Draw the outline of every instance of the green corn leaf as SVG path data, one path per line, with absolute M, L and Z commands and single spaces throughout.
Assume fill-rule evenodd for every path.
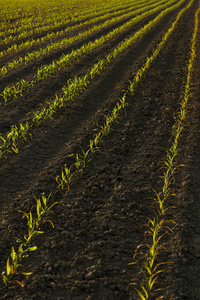
M 42 209 L 41 204 L 41 202 L 39 198 L 38 200 L 35 196 L 35 199 L 37 203 L 37 213 L 38 217 L 40 217 Z
M 154 284 L 157 279 L 157 278 L 156 276 L 153 280 L 152 279 L 150 283 L 149 281 L 149 288 L 151 291 Z
M 144 286 L 141 285 L 141 287 L 145 294 L 147 299 L 148 299 L 148 295 L 147 291 Z
M 32 246 L 34 247 L 30 247 L 26 250 L 31 251 L 35 251 L 37 248 L 37 246 Z
M 48 221 L 52 226 L 54 229 L 54 224 L 53 223 L 49 218 Z
M 14 280 L 22 287 L 24 287 L 24 284 L 21 282 L 17 280 Z
M 19 242 L 23 244 L 24 246 L 24 241 L 18 238 L 15 238 L 17 242 Z
M 17 211 L 21 212 L 24 216 L 22 217 L 23 219 L 25 215 L 28 220 L 29 218 L 28 214 L 20 210 Z
M 43 231 L 36 231 L 35 233 L 39 234 L 43 234 L 45 232 Z
M 3 280 L 5 285 L 7 286 L 8 282 L 8 278 L 5 274 L 1 275 L 3 276 Z
M 30 210 L 30 215 L 28 225 L 31 230 L 33 227 L 33 220 L 31 211 Z
M 8 285 L 9 281 L 7 276 L 4 274 L 2 274 L 4 284 L 7 285 Z
M 11 269 L 9 258 L 8 257 L 7 262 L 6 269 L 8 277 L 10 275 Z
M 22 275 L 24 275 L 28 276 L 32 274 L 32 272 L 21 272 Z
M 11 252 L 11 256 L 13 263 L 15 261 L 16 253 L 14 249 L 14 248 L 13 246 Z
M 137 292 L 139 296 L 142 300 L 146 300 L 145 296 L 137 289 L 135 287 L 135 289 Z

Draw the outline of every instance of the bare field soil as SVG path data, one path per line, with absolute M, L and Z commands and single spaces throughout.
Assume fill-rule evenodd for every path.
M 103 72 L 101 76 L 91 82 L 89 88 L 72 102 L 68 102 L 53 119 L 45 123 L 34 131 L 30 140 L 21 144 L 18 155 L 10 154 L 0 163 L 0 189 L 1 193 L 0 210 L 0 271 L 5 270 L 6 262 L 12 246 L 18 247 L 14 237 L 23 237 L 27 230 L 26 221 L 17 210 L 28 212 L 35 203 L 34 196 L 39 197 L 44 193 L 47 197 L 52 191 L 51 199 L 64 205 L 54 205 L 54 229 L 48 223 L 43 226 L 44 233 L 34 239 L 38 249 L 22 262 L 26 270 L 34 273 L 30 276 L 17 276 L 24 284 L 23 289 L 15 283 L 6 288 L 1 280 L 0 289 L 0 299 L 97 300 L 114 300 L 137 299 L 136 294 L 131 294 L 132 286 L 128 287 L 139 271 L 137 266 L 130 266 L 136 247 L 144 242 L 144 236 L 147 220 L 141 216 L 149 217 L 153 215 L 152 199 L 154 195 L 152 189 L 160 190 L 162 170 L 160 164 L 170 146 L 171 129 L 175 122 L 174 117 L 180 106 L 180 98 L 186 81 L 187 67 L 191 46 L 191 39 L 194 28 L 194 17 L 200 3 L 196 0 L 181 18 L 175 30 L 140 84 L 135 94 L 127 97 L 128 107 L 110 133 L 104 140 L 104 144 L 87 165 L 81 177 L 73 181 L 69 192 L 58 187 L 55 179 L 65 164 L 70 165 L 72 158 L 67 156 L 87 148 L 97 126 L 103 124 L 103 117 L 111 110 L 127 88 L 129 82 L 173 22 L 180 8 L 167 15 L 149 32 L 140 40 L 134 44 Z M 157 293 L 171 300 L 200 300 L 200 226 L 199 210 L 200 206 L 200 136 L 200 105 L 199 101 L 200 89 L 200 34 L 198 30 L 197 54 L 192 84 L 192 95 L 189 105 L 187 125 L 183 131 L 177 163 L 184 164 L 175 175 L 173 185 L 176 196 L 169 200 L 168 206 L 176 206 L 169 213 L 171 218 L 177 222 L 173 232 L 166 239 L 166 248 L 159 259 L 163 261 L 173 261 L 159 277 L 156 287 L 169 288 Z M 5 134 L 13 124 L 18 124 L 25 120 L 28 113 L 36 110 L 47 101 L 53 100 L 56 92 L 60 91 L 68 79 L 81 75 L 87 70 L 100 58 L 112 51 L 122 38 L 127 37 L 150 20 L 152 15 L 100 48 L 84 56 L 76 63 L 44 81 L 15 101 L 0 106 L 0 133 Z M 33 64 L 30 69 L 24 67 L 0 79 L 1 91 L 22 76 L 28 78 L 33 70 Z M 37 61 L 34 67 L 58 58 L 60 52 Z M 71 51 L 70 47 L 65 49 L 65 53 Z

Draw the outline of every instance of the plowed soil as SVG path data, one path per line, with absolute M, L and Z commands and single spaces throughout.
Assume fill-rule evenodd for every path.
M 137 266 L 127 265 L 132 261 L 136 247 L 144 242 L 146 217 L 152 217 L 154 209 L 150 197 L 154 196 L 152 189 L 159 191 L 162 185 L 160 177 L 163 172 L 161 162 L 170 146 L 171 129 L 175 122 L 174 117 L 180 106 L 181 96 L 187 76 L 187 65 L 190 53 L 195 13 L 198 8 L 198 1 L 194 0 L 192 6 L 181 18 L 174 32 L 147 73 L 144 79 L 133 96 L 127 96 L 128 107 L 108 136 L 104 140 L 104 144 L 87 165 L 81 177 L 73 181 L 69 192 L 58 187 L 55 179 L 65 164 L 69 166 L 74 160 L 68 155 L 88 149 L 90 139 L 94 137 L 94 129 L 103 124 L 104 116 L 111 110 L 128 87 L 129 80 L 134 79 L 134 74 L 142 65 L 146 57 L 150 55 L 175 18 L 180 8 L 167 15 L 148 33 L 139 41 L 133 45 L 99 76 L 82 95 L 62 109 L 57 116 L 34 131 L 30 140 L 22 144 L 18 154 L 9 154 L 6 159 L 1 161 L 0 170 L 1 211 L 0 224 L 1 239 L 0 246 L 0 271 L 4 270 L 12 245 L 17 249 L 15 237 L 22 238 L 27 231 L 26 221 L 17 210 L 29 212 L 35 203 L 34 196 L 38 197 L 52 193 L 50 201 L 58 201 L 61 205 L 54 205 L 53 229 L 49 223 L 43 226 L 44 233 L 34 238 L 34 243 L 39 248 L 23 261 L 24 270 L 33 272 L 31 276 L 18 275 L 16 279 L 23 282 L 24 288 L 13 282 L 9 287 L 5 287 L 2 280 L 0 286 L 0 299 L 105 300 L 114 300 L 137 299 L 130 284 L 139 271 Z M 188 122 L 180 139 L 180 150 L 177 159 L 177 164 L 184 164 L 175 175 L 173 185 L 176 196 L 167 203 L 169 207 L 173 204 L 175 208 L 169 211 L 170 217 L 177 222 L 172 234 L 166 237 L 166 248 L 161 255 L 160 261 L 173 261 L 159 277 L 158 282 L 155 286 L 165 288 L 159 293 L 172 300 L 200 300 L 200 231 L 199 227 L 200 219 L 199 211 L 200 203 L 200 140 L 199 135 L 200 127 L 199 104 L 200 86 L 200 34 L 198 30 L 197 55 L 192 83 L 192 96 L 190 100 L 188 112 Z M 130 30 L 95 51 L 83 57 L 62 72 L 53 76 L 26 93 L 15 102 L 0 106 L 0 132 L 5 134 L 12 124 L 18 124 L 27 118 L 28 113 L 39 108 L 40 104 L 54 99 L 54 93 L 59 92 L 68 79 L 82 74 L 98 60 L 111 51 L 121 39 L 127 37 L 156 15 L 133 26 Z M 19 72 L 15 70 L 0 81 L 1 90 L 21 75 L 30 76 L 30 70 L 21 68 Z M 46 62 L 56 58 L 45 57 Z

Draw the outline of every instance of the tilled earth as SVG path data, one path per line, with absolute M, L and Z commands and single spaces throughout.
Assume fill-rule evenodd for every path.
M 153 217 L 155 208 L 151 199 L 154 195 L 152 188 L 159 192 L 163 183 L 159 177 L 163 173 L 162 160 L 170 146 L 171 129 L 175 122 L 174 118 L 180 106 L 181 97 L 186 79 L 188 62 L 194 25 L 194 17 L 199 3 L 195 0 L 190 9 L 183 15 L 175 31 L 172 35 L 133 96 L 127 96 L 128 107 L 110 133 L 104 140 L 104 144 L 87 165 L 81 177 L 72 182 L 70 192 L 58 188 L 55 178 L 60 173 L 64 164 L 70 165 L 74 160 L 69 155 L 87 149 L 98 125 L 103 125 L 103 118 L 114 106 L 118 98 L 122 96 L 134 74 L 154 48 L 176 17 L 178 9 L 161 20 L 157 26 L 131 47 L 122 55 L 75 101 L 67 104 L 54 119 L 47 122 L 33 133 L 32 139 L 22 145 L 18 155 L 8 155 L 7 159 L 1 162 L 0 170 L 1 176 L 0 184 L 1 196 L 0 209 L 1 213 L 0 224 L 1 239 L 0 248 L 0 271 L 4 270 L 12 245 L 17 248 L 15 237 L 22 238 L 27 230 L 26 221 L 17 210 L 28 212 L 35 203 L 34 197 L 48 196 L 52 191 L 51 200 L 61 203 L 54 206 L 54 229 L 49 223 L 43 226 L 44 233 L 34 238 L 34 243 L 39 248 L 23 261 L 24 270 L 33 272 L 31 276 L 17 276 L 24 284 L 23 288 L 14 283 L 7 287 L 0 283 L 0 299 L 67 299 L 76 300 L 137 299 L 130 284 L 139 271 L 137 266 L 127 265 L 132 261 L 136 247 L 145 241 L 144 236 L 147 221 L 144 217 Z M 188 121 L 180 139 L 180 151 L 177 157 L 177 164 L 184 164 L 175 174 L 172 187 L 176 194 L 166 205 L 176 207 L 169 212 L 169 217 L 176 221 L 175 229 L 165 238 L 166 250 L 161 254 L 160 261 L 174 262 L 167 265 L 165 272 L 158 279 L 157 288 L 162 287 L 161 295 L 168 299 L 200 300 L 199 261 L 200 257 L 199 202 L 200 162 L 199 115 L 200 105 L 198 100 L 200 92 L 200 46 L 198 32 L 197 53 L 193 77 L 192 96 L 189 103 Z M 37 108 L 46 99 L 52 99 L 55 92 L 61 88 L 68 79 L 87 70 L 95 61 L 111 51 L 119 41 L 119 37 L 97 50 L 87 55 L 64 71 L 39 84 L 34 91 L 30 91 L 15 102 L 0 107 L 1 115 L 0 130 L 3 134 L 14 124 L 22 122 L 28 112 Z M 0 83 L 1 87 L 20 75 L 14 72 Z M 132 28 L 133 32 L 143 24 L 139 24 Z M 127 31 L 124 37 L 129 36 L 132 31 Z M 150 20 L 145 18 L 143 25 Z

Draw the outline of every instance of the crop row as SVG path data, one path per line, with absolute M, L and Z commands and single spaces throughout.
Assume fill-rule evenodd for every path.
M 83 16 L 81 13 L 76 17 L 70 14 L 70 11 L 59 12 L 59 15 L 57 12 L 49 17 L 49 21 L 45 18 L 42 22 L 40 20 L 39 26 L 35 26 L 31 23 L 26 25 L 21 27 L 17 29 L 11 29 L 11 34 L 13 30 L 14 35 L 10 35 L 4 38 L 0 41 L 0 45 L 6 45 L 14 42 L 19 40 L 19 41 L 28 37 L 39 34 L 47 32 L 53 30 L 58 30 L 59 28 L 63 28 L 63 26 L 66 26 L 73 22 L 73 24 L 78 23 L 80 23 L 88 20 L 89 18 L 107 13 L 107 11 L 113 11 L 113 8 L 108 7 L 110 8 L 104 8 L 102 11 L 98 12 L 93 11 L 89 10 L 89 12 L 83 12 Z M 2 37 L 9 34 L 9 28 L 1 33 Z
M 73 99 L 79 94 L 86 89 L 90 82 L 94 77 L 98 75 L 121 53 L 142 36 L 156 24 L 157 24 L 162 17 L 180 5 L 185 1 L 181 0 L 181 1 L 167 9 L 161 12 L 156 18 L 151 21 L 141 29 L 139 30 L 132 36 L 130 38 L 123 41 L 108 55 L 103 59 L 99 60 L 99 62 L 92 67 L 88 73 L 84 76 L 68 81 L 67 86 L 63 88 L 63 94 L 59 96 L 57 94 L 54 102 L 50 103 L 48 107 L 42 109 L 42 111 L 35 113 L 30 126 L 30 121 L 27 121 L 25 125 L 20 124 L 20 127 L 14 126 L 12 127 L 10 132 L 8 133 L 6 137 L 1 136 L 1 138 L 3 143 L 0 149 L 1 153 L 1 157 L 5 156 L 6 152 L 13 151 L 18 153 L 18 147 L 17 145 L 19 141 L 27 138 L 30 134 L 31 128 L 34 126 L 38 126 L 46 120 L 51 118 L 65 103 L 65 102 Z M 142 74 L 137 73 L 137 79 L 139 80 Z M 146 70 L 145 66 L 142 72 Z
M 171 186 L 175 174 L 181 165 L 177 165 L 176 158 L 179 151 L 179 142 L 181 133 L 185 126 L 187 113 L 188 102 L 191 96 L 190 89 L 196 54 L 196 48 L 198 24 L 198 20 L 200 11 L 200 6 L 195 15 L 195 24 L 192 39 L 191 49 L 187 73 L 187 79 L 180 105 L 180 109 L 177 115 L 176 121 L 172 128 L 172 134 L 171 138 L 172 144 L 168 150 L 166 156 L 163 161 L 165 171 L 164 172 L 162 177 L 163 183 L 161 191 L 155 191 L 155 197 L 153 200 L 157 206 L 157 213 L 154 209 L 154 217 L 152 218 L 147 217 L 148 223 L 147 225 L 148 229 L 145 235 L 145 240 L 148 234 L 151 239 L 150 243 L 145 242 L 143 245 L 137 247 L 135 251 L 134 262 L 129 265 L 139 264 L 141 272 L 140 271 L 141 278 L 136 278 L 137 282 L 133 282 L 135 291 L 141 300 L 147 300 L 156 297 L 156 290 L 154 288 L 160 273 L 166 272 L 163 266 L 172 262 L 161 262 L 157 263 L 158 256 L 165 248 L 163 238 L 167 233 L 172 232 L 172 226 L 176 221 L 167 218 L 168 205 L 166 205 L 166 201 L 170 198 L 175 196 L 174 191 L 172 192 Z M 188 6 L 189 8 L 193 1 L 191 1 Z M 145 246 L 145 251 L 141 248 Z M 180 12 L 179 16 L 184 12 Z M 173 23 L 174 27 L 177 23 Z
M 105 19 L 110 18 L 102 24 L 96 25 L 91 28 L 74 36 L 70 38 L 64 38 L 58 42 L 52 42 L 46 46 L 36 51 L 31 52 L 22 57 L 19 57 L 3 66 L 0 70 L 0 74 L 4 75 L 10 70 L 15 69 L 23 64 L 27 64 L 44 55 L 51 53 L 52 51 L 61 49 L 85 37 L 89 37 L 93 33 L 98 31 L 124 19 L 130 17 L 135 14 L 142 12 L 142 9 L 138 11 L 137 7 L 142 5 L 138 4 L 130 8 L 126 9 L 119 12 L 109 13 L 99 17 L 95 17 L 89 20 L 74 26 L 68 27 L 64 30 L 49 34 L 43 38 L 34 40 L 28 41 L 19 45 L 14 44 L 9 48 L 5 51 L 1 51 L 0 55 L 4 56 L 7 53 L 20 51 L 22 49 L 39 44 L 40 45 L 42 41 L 49 39 L 54 39 L 58 37 L 62 37 L 65 33 L 73 31 L 78 30 L 94 23 L 105 20 Z M 147 3 L 145 3 L 145 9 L 148 9 Z
M 0 36 L 1 37 L 8 35 L 19 33 L 25 30 L 29 30 L 34 28 L 35 27 L 50 26 L 54 25 L 53 29 L 60 26 L 65 26 L 73 21 L 73 24 L 77 22 L 83 22 L 88 19 L 95 16 L 95 17 L 109 13 L 116 12 L 124 9 L 125 8 L 127 9 L 132 7 L 134 5 L 130 4 L 122 4 L 112 7 L 108 6 L 104 7 L 101 11 L 96 11 L 96 9 L 92 10 L 90 8 L 89 12 L 85 11 L 81 13 L 77 14 L 77 12 L 76 12 L 72 14 L 69 9 L 64 11 L 61 10 L 61 11 L 48 14 L 50 16 L 40 16 L 32 17 L 28 19 L 27 18 L 24 20 L 26 24 L 21 24 L 23 25 L 17 27 L 17 26 L 12 24 L 12 28 L 8 28 L 4 30 L 1 31 Z M 59 20 L 63 20 L 61 24 L 58 24 Z M 140 2 L 135 3 L 139 5 Z M 46 30 L 45 27 L 44 30 Z
M 60 70 L 68 65 L 73 61 L 79 59 L 83 55 L 96 48 L 108 41 L 114 37 L 118 34 L 122 33 L 128 28 L 145 17 L 150 15 L 158 11 L 167 7 L 171 4 L 173 4 L 174 0 L 173 0 L 154 8 L 135 17 L 121 26 L 114 29 L 110 32 L 100 38 L 95 40 L 94 42 L 90 42 L 84 45 L 80 48 L 76 50 L 72 50 L 71 54 L 63 55 L 60 60 L 54 61 L 51 64 L 42 66 L 37 70 L 37 74 L 30 81 L 26 81 L 23 79 L 15 85 L 10 87 L 6 87 L 1 95 L 5 102 L 15 99 L 25 91 L 29 90 L 32 87 L 37 83 L 44 80 L 49 76 L 56 72 L 60 71 Z M 174 9 L 183 3 L 185 1 L 180 1 L 164 11 L 157 17 L 142 29 L 138 31 L 138 32 L 134 34 L 134 39 L 141 37 L 141 35 L 145 33 L 152 28 L 152 26 L 162 18 L 165 14 Z M 125 40 L 124 45 L 128 46 L 129 43 L 128 40 Z M 118 46 L 115 51 L 119 53 Z M 129 40 L 131 41 L 131 37 Z
M 36 23 L 40 22 L 43 24 L 51 19 L 48 17 L 51 15 L 57 17 L 62 14 L 66 12 L 70 16 L 76 17 L 81 14 L 85 14 L 93 11 L 94 12 L 103 8 L 97 1 L 92 6 L 90 2 L 81 4 L 76 1 L 74 3 L 70 3 L 70 1 L 60 2 L 59 5 L 55 2 L 49 3 L 42 1 L 35 6 L 34 3 L 31 3 L 25 0 L 20 1 L 13 1 L 8 5 L 4 5 L 4 1 L 1 1 L 0 24 L 0 29 L 7 28 L 16 28 L 22 25 L 28 24 L 29 23 L 33 25 Z M 112 1 L 107 5 L 104 6 L 110 7 L 114 7 L 121 4 L 116 1 Z M 74 4 L 76 5 L 76 9 L 74 9 Z M 79 7 L 78 12 L 76 11 Z M 131 2 L 129 1 L 127 4 Z M 25 7 L 23 10 L 23 6 Z

